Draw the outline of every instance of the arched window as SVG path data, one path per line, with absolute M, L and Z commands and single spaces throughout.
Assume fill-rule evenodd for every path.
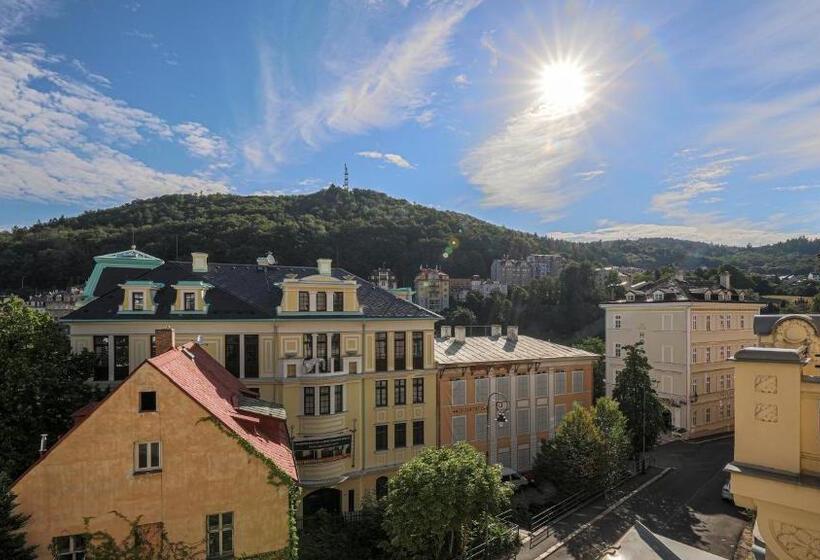
M 376 495 L 378 499 L 386 497 L 388 492 L 388 477 L 383 476 L 376 479 Z

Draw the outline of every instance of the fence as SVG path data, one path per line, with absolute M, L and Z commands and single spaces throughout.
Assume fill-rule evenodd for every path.
M 507 510 L 496 516 L 496 521 L 503 525 L 507 528 L 507 532 L 502 535 L 497 535 L 466 549 L 462 556 L 462 560 L 505 560 L 513 558 L 517 556 L 518 544 L 520 540 L 520 527 L 511 520 L 512 516 L 512 510 Z M 504 540 L 514 535 L 514 545 L 511 550 L 503 550 L 506 544 Z

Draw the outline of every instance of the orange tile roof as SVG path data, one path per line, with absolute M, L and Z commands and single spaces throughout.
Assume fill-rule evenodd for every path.
M 294 458 L 290 448 L 286 422 L 270 415 L 258 415 L 239 409 L 241 396 L 246 389 L 243 384 L 196 343 L 190 343 L 146 360 L 204 408 L 226 428 L 250 444 L 264 456 L 272 461 L 295 481 L 297 476 Z

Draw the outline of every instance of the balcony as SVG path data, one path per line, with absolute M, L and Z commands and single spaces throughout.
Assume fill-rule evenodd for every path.
M 303 486 L 320 486 L 337 484 L 346 478 L 347 473 L 352 469 L 352 436 L 348 435 L 303 440 L 294 442 L 294 453 L 296 458 L 300 481 Z
M 344 412 L 334 414 L 316 415 L 303 415 L 299 416 L 299 424 L 297 432 L 306 435 L 318 435 L 343 431 L 346 427 L 347 414 Z

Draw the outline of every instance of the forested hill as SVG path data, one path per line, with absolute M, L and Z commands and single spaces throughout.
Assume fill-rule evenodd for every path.
M 576 260 L 587 260 L 600 264 L 625 264 L 649 268 L 673 265 L 689 268 L 703 265 L 712 266 L 727 262 L 747 270 L 779 272 L 807 272 L 813 269 L 815 256 L 820 250 L 820 240 L 797 239 L 760 248 L 736 248 L 670 239 L 584 243 L 574 243 L 525 233 L 487 223 L 465 214 L 437 210 L 368 190 L 345 190 L 333 186 L 310 195 L 264 196 L 214 195 L 172 195 L 132 202 L 116 208 L 88 212 L 0 234 L 0 289 L 18 289 L 23 279 L 26 287 L 50 288 L 82 283 L 90 272 L 93 256 L 124 249 L 135 241 L 139 249 L 163 259 L 188 258 L 191 251 L 207 251 L 214 262 L 252 262 L 270 250 L 282 264 L 314 264 L 317 257 L 332 257 L 335 263 L 363 276 L 382 264 L 391 267 L 404 285 L 409 283 L 420 264 L 439 265 L 453 276 L 488 275 L 491 261 L 501 255 L 520 256 L 535 252 L 560 252 Z

